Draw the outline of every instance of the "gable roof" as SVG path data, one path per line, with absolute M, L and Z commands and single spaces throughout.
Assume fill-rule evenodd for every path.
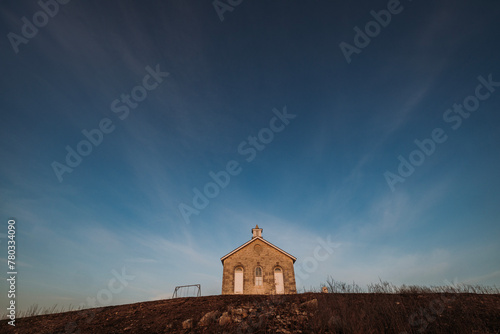
M 244 244 L 222 257 L 221 258 L 221 262 L 224 263 L 224 260 L 248 245 L 257 240 L 261 241 L 292 259 L 293 263 L 297 260 L 296 259 L 295 257 L 276 246 L 261 237 L 255 237 L 250 240 Z

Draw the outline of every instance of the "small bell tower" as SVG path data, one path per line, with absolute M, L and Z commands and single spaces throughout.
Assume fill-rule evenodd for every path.
M 256 227 L 252 229 L 252 239 L 258 237 L 262 237 L 262 233 L 263 229 L 259 228 L 257 224 Z

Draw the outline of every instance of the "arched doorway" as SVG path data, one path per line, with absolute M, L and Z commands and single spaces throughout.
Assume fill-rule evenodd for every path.
M 234 294 L 243 294 L 243 268 L 239 267 L 237 267 L 236 269 L 235 267 L 234 280 Z
M 276 290 L 276 294 L 284 294 L 284 286 L 283 273 L 281 268 L 280 267 L 276 267 L 274 270 L 274 274 Z

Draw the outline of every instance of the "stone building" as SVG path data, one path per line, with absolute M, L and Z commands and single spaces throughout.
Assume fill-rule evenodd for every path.
M 222 294 L 285 294 L 296 293 L 296 285 L 294 271 L 294 264 L 296 258 L 266 240 L 262 236 L 262 229 L 257 226 L 252 231 L 252 239 L 224 256 L 220 259 L 223 265 Z

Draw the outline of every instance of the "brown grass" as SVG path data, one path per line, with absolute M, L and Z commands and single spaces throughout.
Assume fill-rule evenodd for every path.
M 7 328 L 6 320 L 0 321 L 0 334 L 5 329 L 12 333 L 31 333 L 33 329 L 40 333 L 144 333 L 274 333 L 281 329 L 285 333 L 363 333 L 394 333 L 398 334 L 421 333 L 500 333 L 500 296 L 498 288 L 457 284 L 427 287 L 415 286 L 397 286 L 381 281 L 363 289 L 354 283 L 345 283 L 328 278 L 326 285 L 331 293 L 317 293 L 307 292 L 294 295 L 265 296 L 261 295 L 212 296 L 192 298 L 181 298 L 45 315 L 40 315 L 71 310 L 57 309 L 57 305 L 49 308 L 41 308 L 35 304 L 24 312 L 14 328 Z M 221 313 L 244 307 L 252 309 L 246 318 L 221 326 L 216 322 L 202 327 L 197 324 L 206 313 L 215 310 Z M 191 318 L 195 327 L 188 330 L 182 329 L 182 322 Z M 316 307 L 302 306 L 315 298 L 317 302 Z

